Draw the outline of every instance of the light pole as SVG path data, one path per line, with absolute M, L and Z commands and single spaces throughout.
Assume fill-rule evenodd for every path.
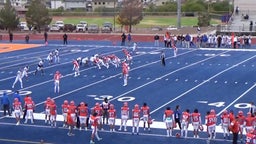
M 181 0 L 177 0 L 177 28 L 180 29 L 181 27 Z
M 116 16 L 115 18 L 116 12 L 116 0 L 114 0 L 114 16 L 113 23 L 114 21 L 113 28 L 114 33 L 115 31 L 115 22 L 116 24 L 115 20 Z

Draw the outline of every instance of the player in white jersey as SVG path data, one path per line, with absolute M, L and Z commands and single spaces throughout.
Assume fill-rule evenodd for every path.
M 53 56 L 54 56 L 53 52 L 50 52 L 47 57 L 48 58 L 46 58 L 49 64 L 49 65 L 53 64 Z
M 23 88 L 22 76 L 22 72 L 19 70 L 18 69 L 17 74 L 15 80 L 12 86 L 13 89 L 15 85 L 19 80 L 21 88 Z
M 81 75 L 80 74 L 80 70 L 79 72 L 80 67 L 78 61 L 77 60 L 73 60 L 73 70 L 75 71 L 74 75 L 75 73 L 74 77 Z
M 28 74 L 29 66 L 25 66 L 23 69 L 22 74 L 22 78 L 25 77 L 27 81 L 28 79 Z
M 138 47 L 136 42 L 134 42 L 132 49 L 132 50 L 135 55 L 138 50 Z
M 55 63 L 60 63 L 59 50 L 60 49 L 55 49 L 54 53 L 54 57 Z
M 38 64 L 36 69 L 34 73 L 36 75 L 38 71 L 41 71 L 41 75 L 44 75 L 44 65 L 43 67 L 44 63 L 44 60 L 41 59 Z

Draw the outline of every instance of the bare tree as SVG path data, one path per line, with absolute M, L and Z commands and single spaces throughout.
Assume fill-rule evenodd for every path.
M 123 0 L 122 5 L 122 7 L 117 17 L 117 23 L 121 25 L 122 26 L 129 26 L 129 30 L 127 31 L 131 32 L 132 26 L 133 25 L 139 24 L 140 22 L 143 18 L 143 2 L 142 4 L 141 0 Z

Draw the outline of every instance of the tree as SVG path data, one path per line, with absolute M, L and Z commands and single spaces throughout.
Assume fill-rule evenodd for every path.
M 198 15 L 198 26 L 203 27 L 211 25 L 210 24 L 211 17 L 210 16 L 208 12 L 199 12 Z
M 51 23 L 52 19 L 49 14 L 49 12 L 45 5 L 42 2 L 42 0 L 32 0 L 32 1 L 29 7 L 28 8 L 28 12 L 27 10 L 25 17 L 26 15 L 26 20 L 29 26 L 32 26 L 36 28 L 36 29 L 39 33 L 41 32 L 41 28 L 45 28 L 45 26 L 49 25 Z
M 123 0 L 123 4 L 121 9 L 117 17 L 117 23 L 123 26 L 125 25 L 129 26 L 129 32 L 131 32 L 132 26 L 133 25 L 139 24 L 139 23 L 143 18 L 142 12 L 143 10 L 143 3 L 139 0 Z
M 7 0 L 5 5 L 3 9 L 1 9 L 0 14 L 0 23 L 3 27 L 3 28 L 7 29 L 9 33 L 16 28 L 17 28 L 17 27 L 19 23 L 19 18 L 14 7 L 12 7 L 10 0 Z

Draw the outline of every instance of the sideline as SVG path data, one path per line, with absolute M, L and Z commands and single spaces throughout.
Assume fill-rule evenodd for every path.
M 19 143 L 32 144 L 54 144 L 52 143 L 45 143 L 42 139 L 41 142 L 31 141 L 27 141 L 15 139 L 6 139 L 0 138 L 0 143 L 1 141 L 4 142 L 12 142 Z

